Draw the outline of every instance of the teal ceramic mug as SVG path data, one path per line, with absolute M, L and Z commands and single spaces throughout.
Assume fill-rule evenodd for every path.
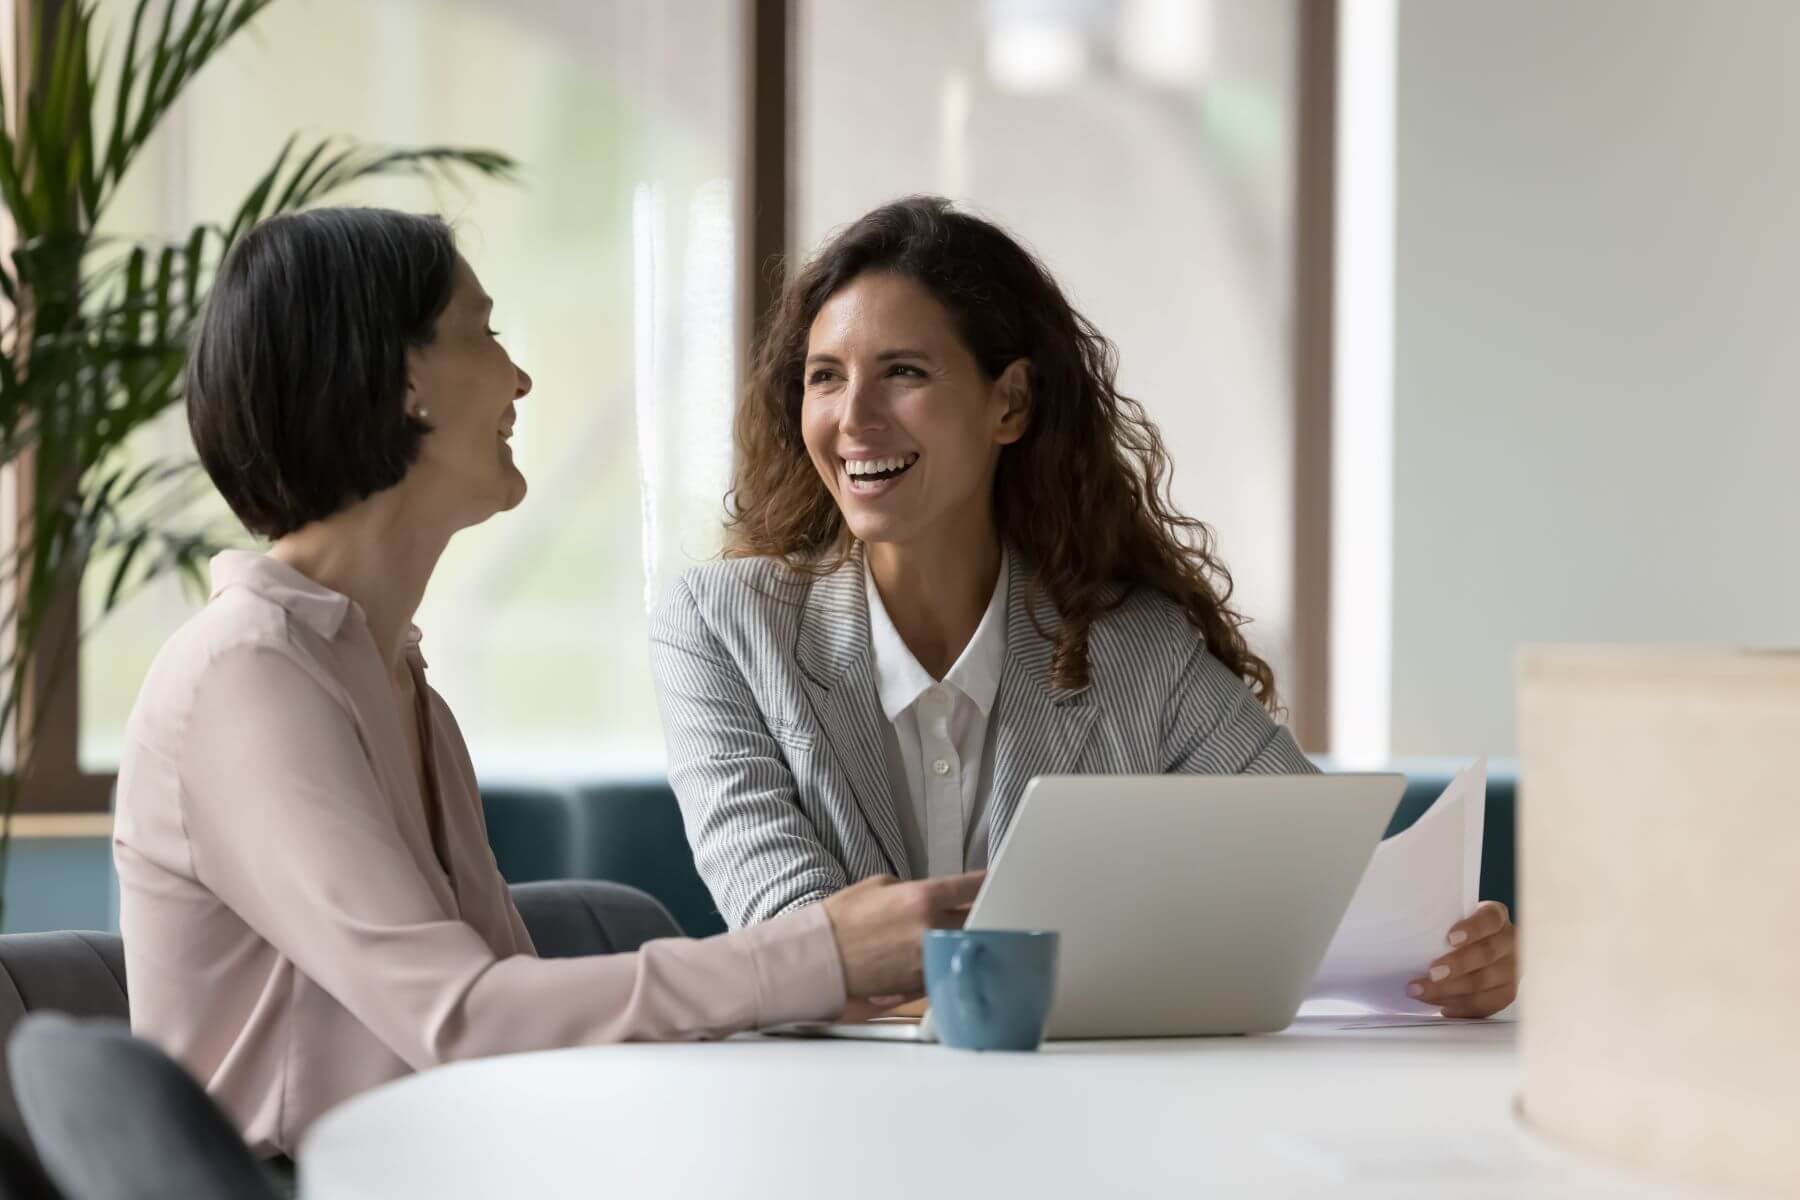
M 978 1050 L 1035 1050 L 1041 1043 L 1054 998 L 1060 938 L 1057 932 L 989 930 L 932 930 L 924 935 L 924 969 L 933 1029 L 938 1040 L 949 1047 Z

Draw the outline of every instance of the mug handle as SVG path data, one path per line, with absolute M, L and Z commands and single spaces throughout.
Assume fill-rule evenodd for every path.
M 955 993 L 961 1001 L 970 1007 L 976 1020 L 985 1022 L 989 1017 L 989 1002 L 977 973 L 977 962 L 989 954 L 987 947 L 976 941 L 965 941 L 958 945 L 951 958 L 949 966 L 952 979 L 956 984 Z

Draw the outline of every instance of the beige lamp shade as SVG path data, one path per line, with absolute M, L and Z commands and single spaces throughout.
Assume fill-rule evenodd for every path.
M 1528 648 L 1519 659 L 1520 843 L 1523 978 L 1522 1105 L 1526 1121 L 1553 1140 L 1627 1163 L 1705 1182 L 1800 1194 L 1800 653 L 1657 647 Z

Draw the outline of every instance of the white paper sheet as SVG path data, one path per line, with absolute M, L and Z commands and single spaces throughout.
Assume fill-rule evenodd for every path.
M 1309 991 L 1309 997 L 1347 1001 L 1382 1013 L 1431 1014 L 1439 1010 L 1406 994 L 1407 983 L 1424 975 L 1431 961 L 1451 949 L 1445 939 L 1452 924 L 1470 914 L 1477 905 L 1485 806 L 1486 760 L 1484 756 L 1456 775 L 1442 794 L 1411 828 L 1379 844 Z

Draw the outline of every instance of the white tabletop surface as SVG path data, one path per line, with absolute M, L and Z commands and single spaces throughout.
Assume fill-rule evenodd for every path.
M 976 1054 L 930 1045 L 744 1038 L 721 1044 L 623 1046 L 566 1050 L 461 1063 L 396 1082 L 350 1101 L 320 1120 L 300 1150 L 301 1196 L 309 1200 L 494 1197 L 777 1197 L 786 1200 L 910 1197 L 1312 1196 L 1473 1198 L 1670 1197 L 1694 1194 L 1564 1153 L 1524 1130 L 1515 1118 L 1517 1026 L 1507 1021 L 1345 1029 L 1346 1019 L 1304 1019 L 1283 1034 L 1244 1038 L 1050 1044 L 1036 1054 Z

